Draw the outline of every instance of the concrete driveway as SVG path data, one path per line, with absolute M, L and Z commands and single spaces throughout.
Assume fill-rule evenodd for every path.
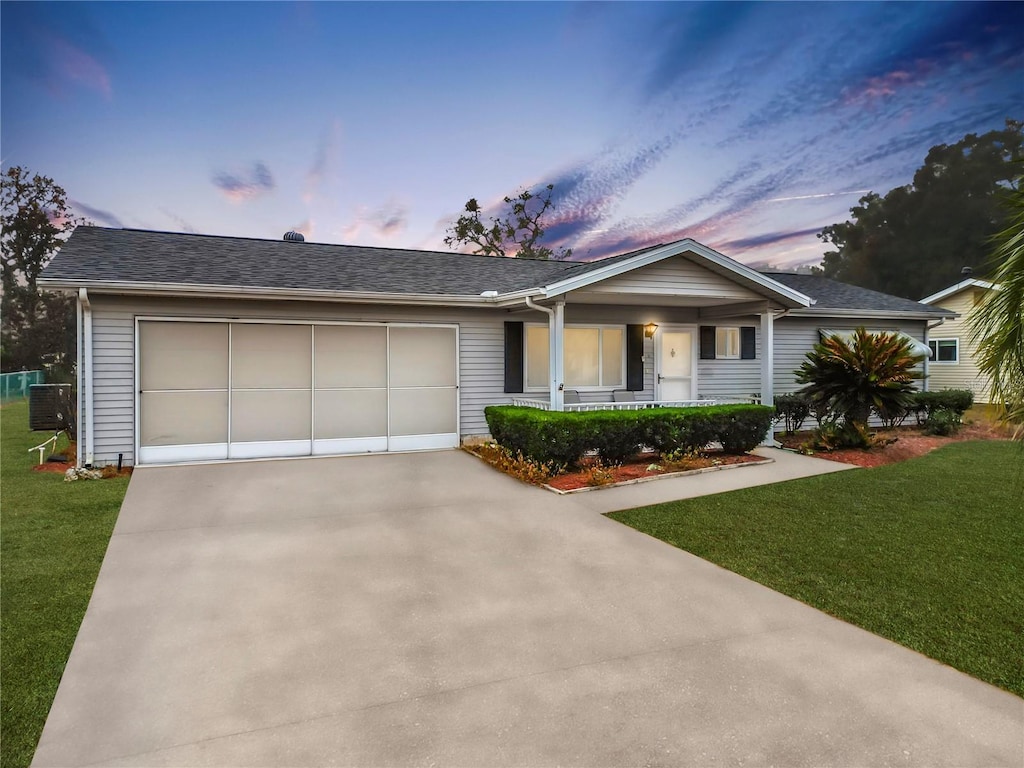
M 143 469 L 134 476 L 88 610 L 36 754 L 35 766 L 334 765 L 814 765 L 1021 765 L 1024 760 L 1024 701 L 609 520 L 593 509 L 601 493 L 562 497 L 521 485 L 462 453 L 452 452 Z

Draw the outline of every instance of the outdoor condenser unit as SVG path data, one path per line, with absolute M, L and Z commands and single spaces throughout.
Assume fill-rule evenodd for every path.
M 62 399 L 71 398 L 71 384 L 38 384 L 29 386 L 29 428 L 34 431 L 56 431 L 64 429 L 66 425 L 60 415 L 61 410 L 60 406 Z

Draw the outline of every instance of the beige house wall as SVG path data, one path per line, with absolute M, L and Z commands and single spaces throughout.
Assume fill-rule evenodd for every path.
M 977 345 L 970 339 L 969 315 L 979 301 L 983 300 L 989 289 L 973 286 L 969 286 L 935 304 L 961 315 L 956 320 L 947 320 L 942 324 L 931 329 L 928 338 L 930 342 L 945 339 L 957 339 L 959 343 L 958 359 L 956 363 L 944 363 L 932 360 L 929 364 L 929 374 L 926 388 L 932 392 L 947 389 L 968 389 L 972 391 L 976 402 L 990 403 L 988 383 L 979 373 L 975 360 Z

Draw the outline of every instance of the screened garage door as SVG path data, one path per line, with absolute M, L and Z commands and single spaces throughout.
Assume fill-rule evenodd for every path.
M 141 319 L 138 324 L 139 371 L 138 418 L 139 463 L 150 463 L 356 453 L 457 447 L 458 441 L 457 329 L 453 326 L 170 321 Z

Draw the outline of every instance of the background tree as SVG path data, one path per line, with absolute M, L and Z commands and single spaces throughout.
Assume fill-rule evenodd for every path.
M 571 257 L 572 250 L 563 248 L 557 251 L 539 244 L 545 233 L 541 220 L 552 207 L 553 184 L 548 184 L 536 192 L 528 189 L 521 190 L 513 197 L 506 196 L 502 199 L 505 207 L 500 216 L 490 217 L 490 224 L 484 223 L 482 208 L 476 199 L 472 198 L 465 204 L 464 212 L 448 230 L 443 242 L 454 249 L 471 245 L 474 253 L 495 256 L 514 256 L 520 258 L 545 259 L 553 258 L 564 259 Z
M 990 250 L 990 238 L 1005 226 L 1007 214 L 1000 201 L 1006 190 L 1016 185 L 1015 163 L 1022 157 L 1022 122 L 1007 119 L 1005 128 L 980 135 L 969 134 L 953 145 L 933 146 L 911 184 L 893 189 L 883 197 L 873 192 L 860 199 L 859 205 L 851 209 L 852 219 L 826 227 L 817 237 L 837 248 L 826 252 L 819 273 L 838 280 L 916 300 L 957 282 L 964 266 L 970 266 L 983 275 Z
M 990 291 L 985 301 L 978 305 L 969 317 L 975 338 L 978 342 L 977 361 L 980 370 L 991 382 L 992 401 L 1001 405 L 1005 410 L 1004 416 L 1017 427 L 1015 435 L 1018 439 L 1024 438 L 1024 192 L 1019 185 L 1008 197 L 1009 225 L 996 236 L 993 262 L 996 266 L 990 277 L 1002 290 Z
M 0 247 L 2 251 L 2 289 L 0 344 L 0 368 L 4 371 L 46 369 L 51 379 L 69 378 L 75 355 L 74 301 L 70 296 L 38 289 L 37 280 L 41 272 L 74 228 L 85 221 L 74 216 L 68 204 L 65 191 L 49 177 L 33 174 L 19 166 L 13 166 L 0 177 Z

